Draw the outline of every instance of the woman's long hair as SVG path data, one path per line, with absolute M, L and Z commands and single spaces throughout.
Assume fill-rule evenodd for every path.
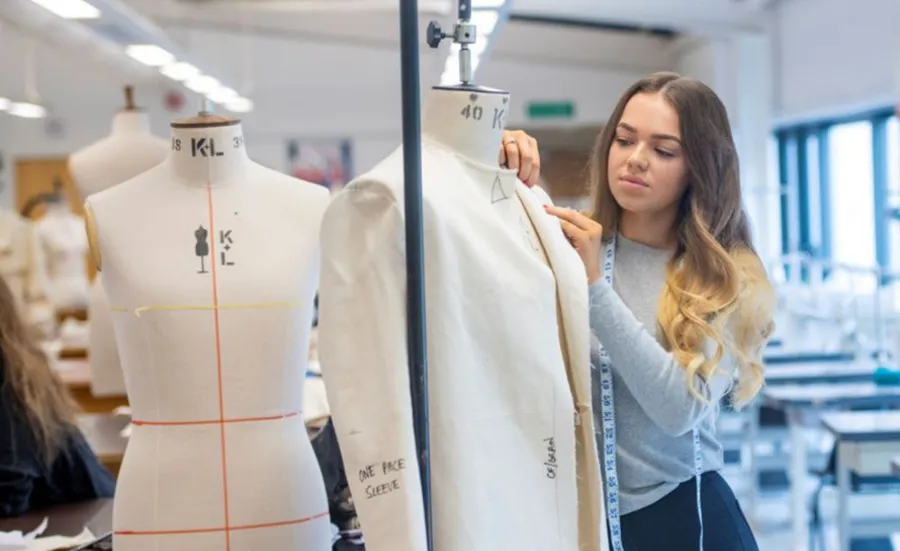
M 746 405 L 764 384 L 764 367 L 761 360 L 762 350 L 773 329 L 774 293 L 763 265 L 753 247 L 748 220 L 742 206 L 738 159 L 726 110 L 718 96 L 701 82 L 672 73 L 656 73 L 635 83 L 622 96 L 597 141 L 590 167 L 590 184 L 595 193 L 593 218 L 603 226 L 607 238 L 617 231 L 621 208 L 614 199 L 608 182 L 608 157 L 618 124 L 629 100 L 638 93 L 659 93 L 677 111 L 687 170 L 687 188 L 680 204 L 677 222 L 677 248 L 666 269 L 666 285 L 660 297 L 658 323 L 663 343 L 685 369 L 689 388 L 699 399 L 704 399 L 692 383 L 696 373 L 709 382 L 725 352 L 729 353 L 737 364 L 737 382 L 730 393 L 735 407 Z M 704 353 L 705 342 L 715 343 L 715 351 L 711 357 Z
M 1 390 L 0 398 L 11 403 L 13 410 L 22 415 L 31 427 L 43 461 L 49 466 L 63 447 L 68 432 L 75 423 L 75 406 L 65 386 L 52 369 L 43 351 L 38 347 L 36 339 L 22 321 L 13 295 L 5 281 L 0 277 L 0 353 L 2 357 L 0 368 L 4 370 L 2 378 L 5 382 Z

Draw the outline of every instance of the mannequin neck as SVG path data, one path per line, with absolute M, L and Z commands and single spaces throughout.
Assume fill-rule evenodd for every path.
M 451 89 L 433 88 L 428 95 L 422 119 L 422 134 L 436 141 L 469 159 L 490 166 L 498 166 L 502 137 L 509 105 L 509 93 L 497 91 L 482 92 L 460 89 Z
M 125 134 L 132 134 L 137 133 L 146 134 L 150 134 L 150 125 L 149 118 L 145 112 L 137 110 L 122 110 L 115 115 L 112 122 L 112 135 Z
M 176 127 L 172 128 L 172 147 L 169 160 L 175 179 L 182 183 L 193 186 L 222 185 L 241 180 L 250 162 L 244 147 L 242 125 L 236 122 L 229 125 Z

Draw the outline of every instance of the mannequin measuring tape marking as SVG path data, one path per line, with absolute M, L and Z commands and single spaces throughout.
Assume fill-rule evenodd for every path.
M 621 528 L 619 514 L 619 498 L 616 456 L 616 432 L 611 359 L 602 344 L 599 351 L 600 363 L 601 399 L 601 422 L 599 426 L 602 432 L 602 450 L 604 471 L 606 478 L 606 494 L 608 523 L 613 551 L 623 551 Z M 694 465 L 694 476 L 696 483 L 696 491 L 697 511 L 700 529 L 699 550 L 703 551 L 703 525 L 701 491 L 702 459 L 699 430 L 695 425 L 692 430 Z M 605 247 L 603 266 L 603 276 L 608 285 L 613 286 L 616 240 L 614 236 Z

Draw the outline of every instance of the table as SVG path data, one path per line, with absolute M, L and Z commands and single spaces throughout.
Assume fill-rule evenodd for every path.
M 119 416 L 108 414 L 83 414 L 78 416 L 78 425 L 91 449 L 101 462 L 110 472 L 113 476 L 117 477 L 128 442 L 128 438 L 122 436 L 121 432 L 131 421 L 130 416 Z
M 115 408 L 128 405 L 127 396 L 97 397 L 93 396 L 91 385 L 92 376 L 88 359 L 62 359 L 57 362 L 56 371 L 81 409 L 87 413 L 111 413 Z
M 855 363 L 815 361 L 811 362 L 784 364 L 766 370 L 765 377 L 767 386 L 793 384 L 840 383 L 869 382 L 873 380 L 875 370 L 877 366 L 871 362 Z
M 786 385 L 799 385 L 827 383 L 848 383 L 871 382 L 876 366 L 872 361 L 857 362 L 818 362 L 770 365 L 765 374 L 767 387 Z M 757 485 L 758 481 L 759 462 L 756 456 L 755 447 L 760 437 L 760 400 L 756 400 L 748 406 L 746 413 L 748 424 L 746 433 L 740 434 L 741 442 L 741 464 L 749 467 L 752 481 L 748 493 L 748 510 L 754 514 L 758 491 Z M 785 440 L 788 436 L 788 432 L 785 428 Z
M 813 351 L 776 349 L 764 351 L 764 364 L 768 365 L 819 362 L 852 362 L 856 357 L 855 353 L 851 352 L 835 352 Z
M 890 475 L 890 458 L 900 452 L 900 411 L 874 411 L 872 412 L 846 412 L 825 414 L 822 418 L 822 424 L 836 439 L 838 457 L 836 474 L 838 494 L 838 532 L 841 549 L 850 549 L 849 501 L 851 490 L 850 485 L 851 471 L 863 476 Z M 896 527 L 896 519 L 892 524 Z
M 763 401 L 767 404 L 784 410 L 787 418 L 791 445 L 790 473 L 792 504 L 793 546 L 796 550 L 808 551 L 809 529 L 804 483 L 807 475 L 807 461 L 805 441 L 803 431 L 803 413 L 818 410 L 870 406 L 889 405 L 900 406 L 900 386 L 878 386 L 870 382 L 866 383 L 784 385 L 769 387 L 763 390 Z M 757 476 L 752 470 L 751 475 Z
M 0 519 L 0 531 L 7 531 L 20 530 L 24 532 L 30 531 L 37 527 L 44 517 L 48 517 L 48 526 L 43 536 L 76 536 L 82 532 L 84 527 L 88 527 L 95 536 L 99 537 L 112 531 L 113 499 L 98 499 L 58 506 L 42 510 L 36 510 L 19 517 Z

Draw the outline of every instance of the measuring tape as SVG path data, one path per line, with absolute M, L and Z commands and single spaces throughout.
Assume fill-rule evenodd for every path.
M 606 494 L 607 516 L 613 551 L 623 551 L 620 517 L 619 481 L 617 475 L 615 409 L 613 395 L 613 382 L 610 356 L 601 343 L 599 351 L 600 367 L 602 445 L 603 461 L 606 483 Z M 696 425 L 692 431 L 694 463 L 694 471 L 696 483 L 696 498 L 700 530 L 699 549 L 703 551 L 703 529 L 701 495 L 702 460 L 699 429 Z M 606 246 L 604 257 L 604 279 L 612 288 L 615 258 L 616 240 L 615 235 Z

